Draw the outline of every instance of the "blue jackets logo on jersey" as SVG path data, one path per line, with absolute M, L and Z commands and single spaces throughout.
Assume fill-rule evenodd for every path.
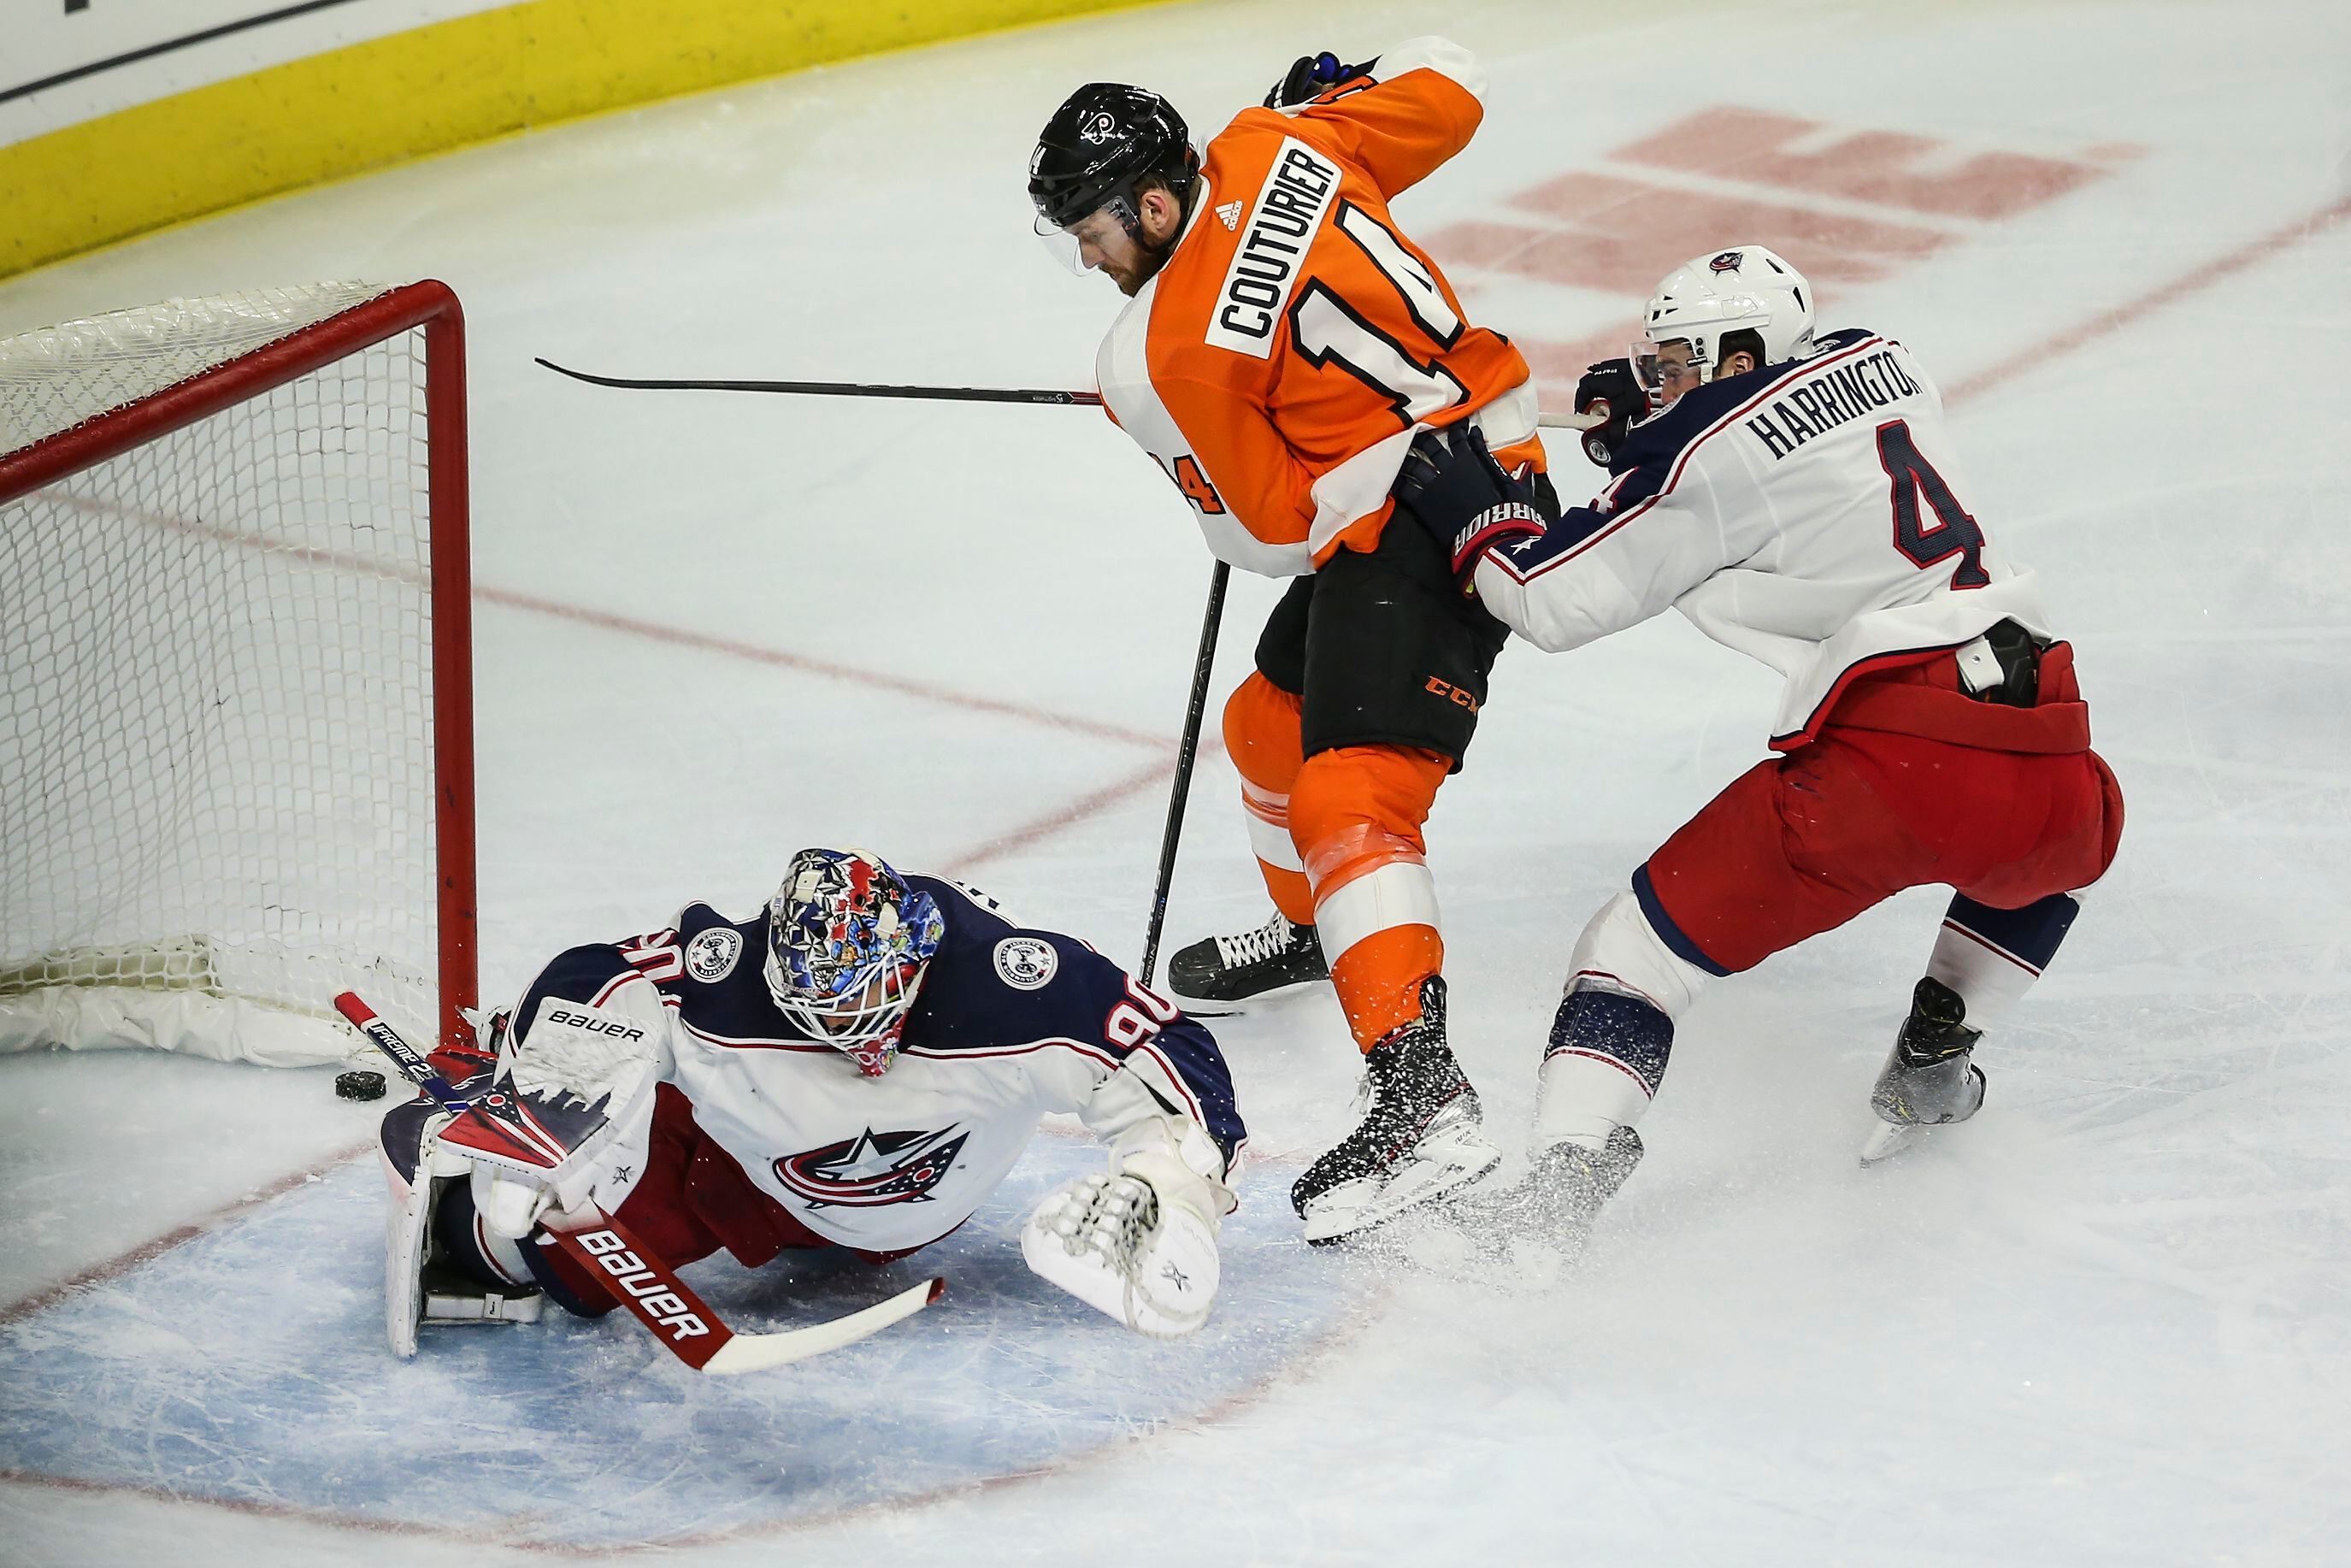
M 1039 990 L 1050 982 L 1058 969 L 1059 956 L 1050 943 L 1036 937 L 1010 936 L 998 941 L 994 950 L 994 962 L 998 976 L 1007 985 L 1020 990 Z
M 742 935 L 732 926 L 720 925 L 703 930 L 689 942 L 684 952 L 684 965 L 687 972 L 698 982 L 714 983 L 726 977 L 735 967 L 744 946 Z
M 774 1160 L 773 1169 L 779 1183 L 813 1207 L 876 1207 L 931 1200 L 932 1190 L 946 1177 L 970 1135 L 953 1125 L 936 1132 L 919 1130 L 877 1133 L 869 1128 L 857 1137 Z

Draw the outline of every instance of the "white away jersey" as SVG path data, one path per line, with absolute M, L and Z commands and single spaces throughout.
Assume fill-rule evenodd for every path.
M 648 1025 L 660 1045 L 661 1077 L 685 1093 L 697 1124 L 730 1154 L 758 1186 L 818 1236 L 877 1253 L 915 1248 L 953 1231 L 1012 1169 L 1046 1113 L 1072 1113 L 1107 1139 L 1145 1116 L 1180 1112 L 1203 1125 L 1231 1161 L 1245 1135 L 1225 1064 L 1206 1029 L 1082 943 L 1059 934 L 1013 926 L 984 896 L 956 883 L 914 875 L 907 882 L 935 898 L 946 927 L 904 1027 L 902 1052 L 881 1078 L 866 1078 L 847 1055 L 803 1032 L 773 1006 L 762 972 L 767 916 L 729 923 L 705 904 L 688 904 L 674 926 L 622 943 L 578 946 L 556 957 L 526 992 L 513 1017 L 525 1034 L 545 1003 L 582 1002 Z M 628 1196 L 600 1186 L 596 1198 L 609 1209 Z
M 1554 652 L 1575 647 L 1675 607 L 1711 638 L 1779 670 L 1788 680 L 1771 745 L 1784 750 L 1811 738 L 1846 675 L 1874 658 L 1962 646 L 2004 618 L 2050 636 L 2034 574 L 2013 564 L 1965 506 L 1970 487 L 1946 433 L 1940 394 L 1901 343 L 1856 329 L 1825 337 L 1813 357 L 1701 385 L 1633 431 L 1613 466 L 1614 481 L 1590 506 L 1572 509 L 1541 536 L 1491 553 L 1478 567 L 1475 585 L 1491 612 L 1522 635 Z

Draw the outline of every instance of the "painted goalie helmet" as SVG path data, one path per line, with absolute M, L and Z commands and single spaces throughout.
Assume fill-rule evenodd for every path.
M 768 907 L 768 942 L 763 974 L 775 1005 L 794 1023 L 852 1058 L 866 1076 L 881 1076 L 897 1053 L 904 1027 L 925 973 L 944 936 L 945 921 L 932 895 L 914 889 L 890 865 L 865 851 L 808 848 L 796 854 Z

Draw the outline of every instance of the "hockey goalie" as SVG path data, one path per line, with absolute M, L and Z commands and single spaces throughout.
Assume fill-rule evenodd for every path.
M 1012 1169 L 1047 1113 L 1073 1113 L 1110 1145 L 1106 1167 L 1050 1192 L 1023 1228 L 1021 1251 L 1037 1274 L 1145 1335 L 1178 1337 L 1206 1322 L 1218 1285 L 1217 1240 L 1244 1133 L 1226 1064 L 1207 1030 L 1078 939 L 1015 925 L 985 895 L 957 883 L 902 873 L 864 851 L 811 848 L 798 852 L 767 908 L 740 923 L 692 903 L 671 927 L 621 942 L 575 946 L 552 959 L 511 1009 L 482 1019 L 475 1049 L 446 1048 L 432 1060 L 455 1094 L 420 1096 L 386 1114 L 381 1138 L 392 1199 L 387 1236 L 387 1327 L 395 1354 L 413 1355 L 422 1320 L 534 1320 L 547 1300 L 577 1315 L 600 1316 L 620 1304 L 610 1287 L 556 1236 L 609 1216 L 673 1267 L 724 1250 L 754 1269 L 793 1249 L 843 1248 L 877 1265 L 915 1251 L 957 1228 Z

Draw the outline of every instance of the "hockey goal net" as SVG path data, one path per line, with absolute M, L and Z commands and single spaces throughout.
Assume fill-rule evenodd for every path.
M 463 329 L 457 299 L 443 284 L 336 285 L 167 301 L 0 340 L 0 1047 L 143 1045 L 276 1064 L 333 1060 L 350 1050 L 330 998 L 354 988 L 413 1040 L 452 1039 L 475 995 L 472 716 Z

